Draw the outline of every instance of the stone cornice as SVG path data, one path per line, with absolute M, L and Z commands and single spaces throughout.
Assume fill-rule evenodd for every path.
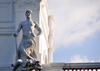
M 95 68 L 93 69 L 98 68 L 100 68 L 100 62 L 88 63 L 90 62 L 86 63 L 65 63 L 64 68 L 63 66 L 64 69 L 71 68 L 79 68 L 83 69 L 88 68 L 86 69 L 91 68 Z

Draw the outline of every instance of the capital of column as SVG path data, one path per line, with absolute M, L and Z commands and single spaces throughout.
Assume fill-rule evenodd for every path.
M 49 15 L 49 19 L 53 21 L 54 21 L 54 19 L 53 15 Z
M 54 53 L 54 49 L 55 48 L 51 47 L 48 49 L 53 53 Z

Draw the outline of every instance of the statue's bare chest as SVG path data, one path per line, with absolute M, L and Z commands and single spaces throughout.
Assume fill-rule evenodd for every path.
M 34 28 L 35 24 L 31 21 L 25 21 L 24 23 L 23 21 L 22 28 L 24 30 L 34 30 Z
M 25 27 L 34 27 L 36 25 L 32 22 L 30 21 L 27 21 L 23 22 L 22 26 Z
M 35 24 L 31 21 L 24 21 L 22 24 L 23 37 L 29 38 L 34 36 L 34 28 Z

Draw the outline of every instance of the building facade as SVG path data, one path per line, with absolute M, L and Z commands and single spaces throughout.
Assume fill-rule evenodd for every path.
M 19 34 L 17 38 L 16 38 L 12 36 L 16 29 L 17 29 L 20 22 L 26 20 L 25 13 L 25 12 L 27 9 L 31 9 L 33 13 L 32 20 L 37 22 L 41 28 L 43 32 L 43 34 L 39 37 L 35 39 L 36 41 L 36 48 L 35 50 L 36 54 L 36 58 L 41 62 L 43 69 L 42 71 L 70 71 L 68 70 L 74 71 L 72 70 L 78 71 L 82 71 L 80 70 L 86 71 L 84 70 L 89 71 L 89 70 L 93 71 L 95 68 L 95 71 L 99 71 L 97 70 L 100 69 L 100 62 L 94 63 L 52 63 L 53 61 L 53 51 L 54 53 L 53 44 L 53 22 L 54 20 L 52 15 L 49 15 L 47 4 L 46 0 L 0 0 L 0 71 L 12 71 L 12 67 L 11 65 L 15 63 L 16 59 L 16 47 L 18 48 L 20 42 L 22 37 L 22 30 Z M 36 29 L 35 32 L 36 33 L 37 33 Z
M 12 36 L 13 34 L 16 30 L 17 29 L 20 22 L 26 20 L 25 13 L 26 10 L 28 9 L 32 10 L 33 14 L 32 16 L 32 20 L 37 22 L 41 28 L 43 32 L 43 34 L 39 37 L 35 39 L 36 43 L 36 47 L 35 50 L 37 59 L 42 63 L 40 64 L 45 64 L 52 63 L 53 61 L 53 57 L 52 59 L 53 55 L 52 57 L 54 51 L 53 48 L 53 31 L 52 27 L 53 23 L 54 20 L 52 15 L 49 15 L 47 4 L 46 0 L 0 0 L 0 50 L 1 48 L 0 53 L 0 71 L 11 71 L 11 64 L 14 64 L 16 59 L 16 47 L 18 48 L 20 42 L 22 37 L 22 31 L 20 31 L 20 32 L 17 38 L 16 38 Z M 37 33 L 37 30 L 35 30 L 35 33 Z

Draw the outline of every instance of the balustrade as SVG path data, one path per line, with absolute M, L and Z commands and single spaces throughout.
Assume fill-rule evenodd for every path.
M 62 69 L 64 71 L 100 71 L 100 62 L 96 63 L 66 63 Z

